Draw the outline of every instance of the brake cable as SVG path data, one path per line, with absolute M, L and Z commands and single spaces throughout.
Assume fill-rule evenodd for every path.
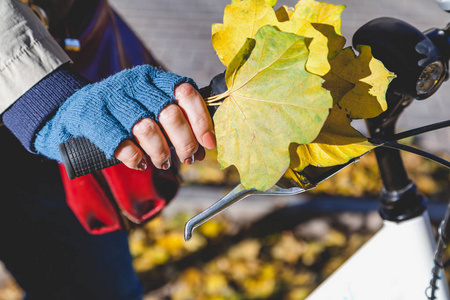
M 410 152 L 421 156 L 431 160 L 444 166 L 447 168 L 450 168 L 450 162 L 442 158 L 425 151 L 409 146 L 395 142 L 397 140 L 403 139 L 409 137 L 443 128 L 450 126 L 450 120 L 440 122 L 417 128 L 396 134 L 387 140 L 384 140 L 376 138 L 367 138 L 370 143 L 384 147 Z

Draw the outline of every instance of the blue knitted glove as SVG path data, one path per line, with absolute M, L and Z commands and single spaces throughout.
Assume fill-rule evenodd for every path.
M 197 88 L 196 84 L 189 78 L 176 75 L 148 65 L 144 65 L 122 71 L 100 82 L 88 85 L 77 91 L 64 102 L 53 117 L 43 127 L 36 135 L 34 147 L 38 153 L 55 160 L 61 161 L 58 145 L 74 137 L 85 137 L 95 144 L 111 159 L 117 147 L 123 140 L 131 137 L 131 131 L 134 125 L 140 120 L 149 117 L 158 122 L 158 117 L 161 110 L 168 105 L 175 102 L 174 89 L 178 84 L 187 82 Z

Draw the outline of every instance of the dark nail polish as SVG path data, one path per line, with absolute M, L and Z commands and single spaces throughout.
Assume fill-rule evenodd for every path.
M 142 158 L 140 162 L 138 163 L 137 168 L 138 169 L 142 171 L 146 170 L 147 168 L 147 163 L 145 158 L 146 157 Z
M 170 158 L 168 159 L 163 163 L 161 167 L 163 170 L 167 170 L 169 169 L 171 165 L 171 161 Z
M 194 155 L 192 155 L 192 156 L 184 160 L 184 163 L 188 165 L 192 165 L 195 161 Z

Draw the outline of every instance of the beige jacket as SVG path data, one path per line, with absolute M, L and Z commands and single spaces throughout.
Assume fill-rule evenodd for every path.
M 34 12 L 19 0 L 0 0 L 0 109 L 0 115 L 24 93 L 43 78 L 61 65 L 70 61 L 70 59 L 64 51 L 56 42 L 45 28 Z

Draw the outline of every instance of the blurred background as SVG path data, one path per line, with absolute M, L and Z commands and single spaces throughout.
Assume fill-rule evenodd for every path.
M 183 239 L 183 224 L 196 213 L 210 205 L 230 190 L 240 179 L 234 169 L 219 171 L 215 151 L 208 151 L 205 161 L 181 168 L 184 185 L 177 197 L 158 218 L 131 232 L 130 245 L 134 260 L 134 265 L 144 285 L 147 300 L 154 299 L 303 299 L 371 236 L 382 224 L 376 211 L 378 206 L 377 198 L 381 187 L 374 154 L 365 155 L 361 160 L 320 185 L 314 191 L 293 197 L 253 197 L 245 200 L 202 226 L 195 232 L 193 240 L 187 243 Z M 109 0 L 111 4 L 161 62 L 172 72 L 191 77 L 202 87 L 208 84 L 212 77 L 224 70 L 211 45 L 211 23 L 222 23 L 223 11 L 229 0 Z M 372 19 L 383 16 L 395 17 L 412 24 L 422 31 L 434 27 L 445 27 L 450 20 L 450 15 L 440 9 L 434 0 L 344 0 L 325 2 L 347 5 L 342 17 L 342 33 L 350 46 L 353 33 L 361 26 Z M 450 196 L 448 170 L 414 155 L 405 154 L 404 158 L 411 177 L 431 202 L 430 211 L 433 221 L 439 222 Z M 406 110 L 399 123 L 399 129 L 404 130 L 448 119 L 450 86 L 445 84 L 430 100 L 416 101 Z M 450 131 L 444 129 L 412 139 L 407 142 L 449 159 Z M 20 299 L 21 291 L 4 270 L 0 275 L 0 299 Z M 294 6 L 297 0 L 279 0 L 276 7 L 283 5 Z M 365 132 L 363 122 L 356 122 L 355 127 Z

